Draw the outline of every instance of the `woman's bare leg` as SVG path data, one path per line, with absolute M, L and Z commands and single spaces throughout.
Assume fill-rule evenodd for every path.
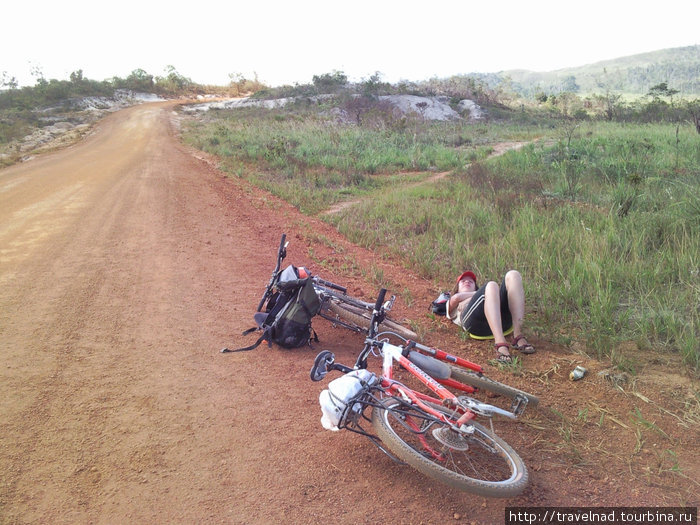
M 534 348 L 523 335 L 522 328 L 525 310 L 524 291 L 521 274 L 515 270 L 511 270 L 506 274 L 505 279 L 509 309 L 511 313 L 513 325 L 513 345 L 523 353 L 529 354 L 535 352 Z
M 521 335 L 525 309 L 524 296 L 524 291 L 521 274 L 515 270 L 511 270 L 505 274 L 505 281 L 508 299 L 508 305 L 511 313 L 513 325 L 513 331 L 514 335 Z
M 502 320 L 500 312 L 500 287 L 496 282 L 491 281 L 486 284 L 484 296 L 484 313 L 490 328 L 494 337 L 494 342 L 498 353 L 501 359 L 510 361 L 510 356 L 502 325 Z

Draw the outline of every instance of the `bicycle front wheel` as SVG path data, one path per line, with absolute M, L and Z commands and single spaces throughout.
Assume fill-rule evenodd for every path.
M 341 302 L 329 301 L 329 311 L 340 320 L 352 325 L 354 325 L 366 332 L 368 331 L 371 320 L 371 310 L 364 310 Z M 407 339 L 413 340 L 417 340 L 417 334 L 411 330 L 392 320 L 387 318 L 379 326 L 379 331 L 391 331 Z
M 493 380 L 484 376 L 457 366 L 449 365 L 451 371 L 450 376 L 453 379 L 462 383 L 484 390 L 514 398 L 517 396 L 524 396 L 528 401 L 528 406 L 536 407 L 540 401 L 536 396 Z
M 507 443 L 475 421 L 469 422 L 469 432 L 457 432 L 448 424 L 441 422 L 412 405 L 400 401 L 396 398 L 387 398 L 382 403 L 382 407 L 373 407 L 372 422 L 376 433 L 394 455 L 425 475 L 458 489 L 489 497 L 512 497 L 522 493 L 528 482 L 528 473 L 523 461 Z M 452 412 L 443 407 L 431 405 L 438 411 L 450 416 Z

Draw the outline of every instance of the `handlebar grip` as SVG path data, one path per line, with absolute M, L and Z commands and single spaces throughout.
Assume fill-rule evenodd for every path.
M 380 291 L 375 304 L 374 309 L 375 311 L 379 311 L 384 301 L 387 290 L 383 288 Z
M 329 287 L 338 291 L 345 293 L 347 292 L 347 288 L 344 287 L 328 281 L 325 281 L 324 284 Z
M 278 254 L 281 254 L 283 251 L 285 246 L 286 238 L 286 234 L 284 233 L 282 233 Z
M 314 277 L 314 282 L 321 286 L 339 291 L 344 294 L 348 293 L 347 292 L 347 288 L 329 281 L 316 277 Z

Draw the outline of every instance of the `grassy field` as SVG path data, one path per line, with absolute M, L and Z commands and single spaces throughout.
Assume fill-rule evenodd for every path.
M 611 358 L 619 367 L 634 373 L 636 363 L 618 352 L 621 343 L 633 343 L 638 350 L 678 353 L 696 374 L 700 368 L 700 137 L 690 125 L 652 124 L 641 125 L 553 120 L 515 112 L 507 118 L 480 123 L 430 123 L 418 118 L 379 118 L 364 126 L 337 123 L 329 106 L 270 110 L 252 109 L 213 112 L 189 122 L 184 135 L 192 145 L 222 157 L 225 169 L 235 176 L 244 177 L 293 203 L 303 212 L 331 222 L 354 243 L 398 256 L 424 276 L 448 287 L 456 275 L 468 266 L 479 275 L 498 280 L 507 269 L 518 268 L 525 277 L 530 326 L 549 339 L 564 344 L 583 342 L 589 354 Z M 506 141 L 528 142 L 526 146 L 499 156 L 491 156 L 497 144 Z M 324 213 L 333 203 L 358 201 L 337 213 Z M 427 180 L 440 171 L 448 174 L 438 180 Z

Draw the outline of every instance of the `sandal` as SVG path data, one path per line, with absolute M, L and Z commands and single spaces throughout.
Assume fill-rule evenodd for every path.
M 536 352 L 535 347 L 527 341 L 525 337 L 521 335 L 514 336 L 511 344 L 512 348 L 524 354 L 532 354 Z M 521 340 L 525 340 L 525 344 L 517 344 Z
M 508 350 L 509 346 L 508 343 L 495 343 L 495 349 L 498 356 L 498 360 L 505 363 L 512 363 L 512 358 Z

